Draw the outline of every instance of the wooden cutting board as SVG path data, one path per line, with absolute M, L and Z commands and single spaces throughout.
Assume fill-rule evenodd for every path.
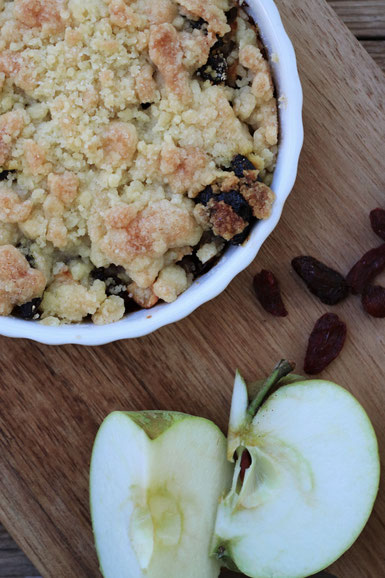
M 305 95 L 304 121 L 306 137 L 297 184 L 286 206 L 282 220 L 251 267 L 239 276 L 225 293 L 183 321 L 138 340 L 121 342 L 93 349 L 76 346 L 52 347 L 0 338 L 1 399 L 0 410 L 0 519 L 45 577 L 60 578 L 99 577 L 88 512 L 88 468 L 94 436 L 105 414 L 116 409 L 166 408 L 202 415 L 226 428 L 234 371 L 238 366 L 248 380 L 264 375 L 282 356 L 297 360 L 297 372 L 301 372 L 308 335 L 317 317 L 329 310 L 305 290 L 289 266 L 293 256 L 310 253 L 346 273 L 361 253 L 381 242 L 370 230 L 368 214 L 371 209 L 385 204 L 385 77 L 323 0 L 278 0 L 278 4 L 296 49 Z M 323 375 L 338 382 L 354 393 L 367 409 L 377 432 L 383 458 L 385 451 L 385 320 L 376 320 L 363 313 L 359 299 L 354 297 L 333 309 L 348 323 L 348 339 L 343 353 Z M 385 571 L 385 491 L 382 485 L 372 518 L 356 544 L 330 569 L 341 578 L 381 578 Z M 289 314 L 286 319 L 275 319 L 262 312 L 253 295 L 252 278 L 263 267 L 273 270 L 280 279 Z

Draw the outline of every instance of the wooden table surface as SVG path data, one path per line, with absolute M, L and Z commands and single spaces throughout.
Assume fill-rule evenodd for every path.
M 385 72 L 385 0 L 329 0 L 330 4 L 379 65 Z M 25 578 L 40 575 L 37 571 L 0 524 L 0 578 Z M 379 575 L 372 578 L 381 578 Z

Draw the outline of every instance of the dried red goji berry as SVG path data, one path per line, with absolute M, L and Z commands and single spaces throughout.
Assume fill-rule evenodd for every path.
M 367 252 L 353 267 L 348 274 L 346 279 L 351 289 L 354 294 L 361 294 L 367 285 L 369 285 L 373 278 L 385 269 L 385 244 L 382 245 Z
M 320 299 L 324 303 L 328 305 L 335 305 L 347 297 L 349 293 L 349 287 L 345 279 L 342 275 L 311 256 L 301 256 L 292 260 L 292 266 L 294 270 L 301 278 L 305 283 L 310 291 Z
M 267 270 L 263 270 L 255 276 L 253 284 L 256 295 L 262 306 L 266 311 L 275 316 L 282 317 L 287 316 L 288 314 L 283 302 L 280 291 L 279 284 L 274 274 Z
M 363 307 L 368 314 L 374 317 L 381 318 L 385 318 L 385 288 L 378 286 L 367 286 L 364 291 L 362 295 L 362 303 Z
M 308 346 L 305 358 L 304 369 L 306 373 L 312 375 L 317 374 L 324 370 L 340 353 L 345 342 L 347 330 L 346 324 L 335 314 L 330 313 L 326 313 L 317 321 L 311 334 L 309 339 Z
M 371 211 L 370 216 L 371 225 L 374 232 L 381 238 L 385 241 L 385 209 L 378 208 Z

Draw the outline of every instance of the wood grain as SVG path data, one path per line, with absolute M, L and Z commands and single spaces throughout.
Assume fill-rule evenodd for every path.
M 330 4 L 353 33 L 359 38 L 381 38 L 385 39 L 385 0 L 329 0 Z
M 29 577 L 38 576 L 38 573 L 33 566 L 19 548 L 14 541 L 7 533 L 4 528 L 0 525 L 0 578 L 8 578 L 20 576 Z
M 368 212 L 377 205 L 384 205 L 385 178 L 383 169 L 385 125 L 384 102 L 385 79 L 363 48 L 346 31 L 323 0 L 282 0 L 278 2 L 288 31 L 295 44 L 305 95 L 304 116 L 306 139 L 297 183 L 280 223 L 252 266 L 235 280 L 224 294 L 185 320 L 142 339 L 113 344 L 94 349 L 71 346 L 50 348 L 24 341 L 0 340 L 0 359 L 2 394 L 0 409 L 0 517 L 45 578 L 98 577 L 88 511 L 88 467 L 94 436 L 103 417 L 113 409 L 165 408 L 186 411 L 213 419 L 225 429 L 234 370 L 238 365 L 248 380 L 266 373 L 280 356 L 294 358 L 301 369 L 307 336 L 316 318 L 328 309 L 310 296 L 290 270 L 290 259 L 297 254 L 311 253 L 346 272 L 361 253 L 379 242 L 368 226 Z M 385 393 L 381 377 L 385 359 L 384 321 L 367 318 L 354 297 L 334 310 L 349 323 L 349 338 L 342 355 L 325 374 L 350 389 L 366 407 L 376 429 L 382 451 L 385 446 Z M 358 543 L 331 569 L 341 578 L 382 578 L 385 565 L 383 546 L 385 538 L 385 494 L 382 486 L 374 512 Z M 257 305 L 251 287 L 252 276 L 263 266 L 272 269 L 280 279 L 289 312 L 288 319 L 278 320 L 266 316 Z
M 360 41 L 372 57 L 382 69 L 385 73 L 385 0 L 327 0 L 347 26 Z
M 385 72 L 385 40 L 375 40 L 371 41 L 360 41 L 364 47 L 375 61 L 380 68 Z

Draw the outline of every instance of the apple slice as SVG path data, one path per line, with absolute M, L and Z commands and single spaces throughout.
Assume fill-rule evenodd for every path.
M 377 440 L 372 426 L 365 412 L 356 399 L 341 387 L 324 380 L 300 381 L 298 377 L 288 376 L 287 384 L 279 389 L 261 406 L 267 391 L 293 368 L 286 362 L 281 362 L 268 380 L 256 387 L 256 396 L 250 404 L 247 387 L 240 374 L 236 376 L 229 429 L 228 459 L 236 458 L 232 489 L 219 505 L 212 547 L 213 554 L 226 565 L 237 568 L 248 576 L 258 578 L 302 578 L 318 572 L 331 564 L 351 546 L 363 528 L 372 510 L 379 484 L 379 462 Z
M 96 545 L 102 573 L 107 578 L 198 578 L 213 578 L 219 576 L 220 562 L 209 556 L 210 542 L 214 527 L 218 500 L 231 486 L 232 467 L 226 460 L 226 441 L 219 429 L 208 420 L 179 413 L 153 411 L 136 413 L 114 412 L 105 419 L 96 438 L 91 461 L 90 484 L 91 513 Z

